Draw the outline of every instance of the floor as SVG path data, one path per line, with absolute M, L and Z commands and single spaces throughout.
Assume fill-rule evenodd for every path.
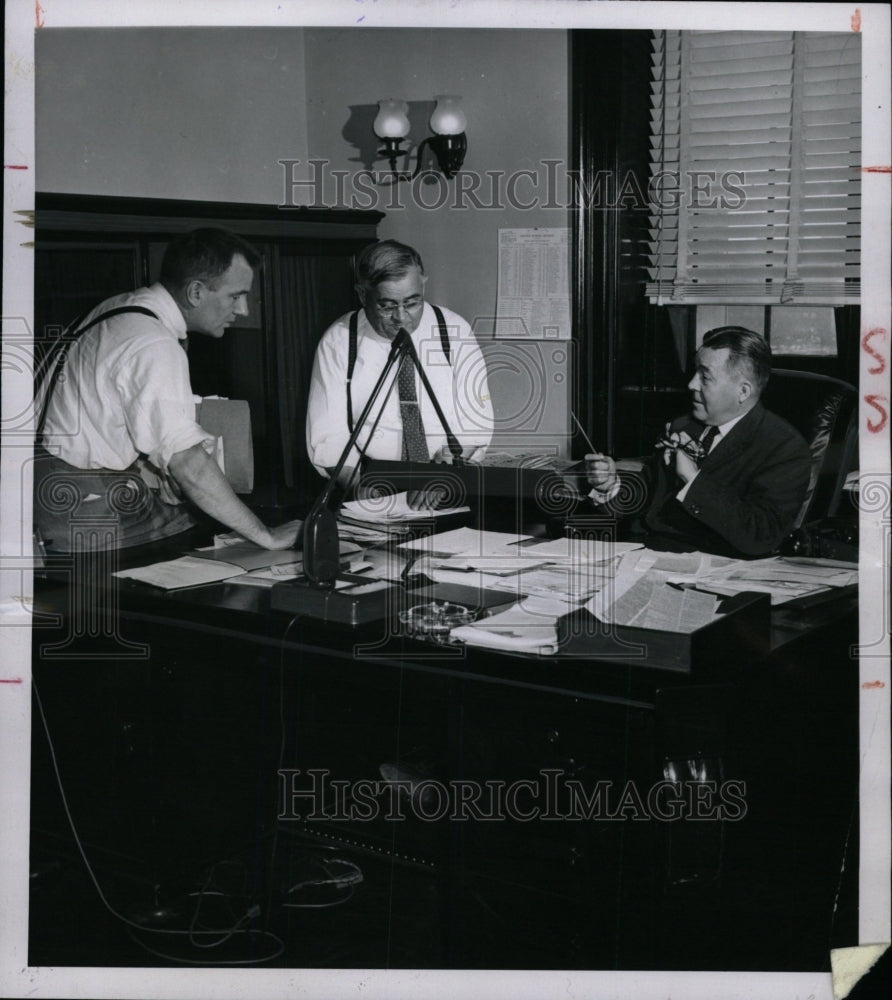
M 478 879 L 459 892 L 445 886 L 442 876 L 429 868 L 282 833 L 270 837 L 252 856 L 235 854 L 185 876 L 177 889 L 161 887 L 156 891 L 147 881 L 125 877 L 119 865 L 97 864 L 94 873 L 108 905 L 104 903 L 82 860 L 72 851 L 36 836 L 33 847 L 29 955 L 31 965 L 142 966 L 256 964 L 263 967 L 348 968 L 584 968 L 589 963 L 579 949 L 584 936 L 573 929 L 585 909 L 561 899 Z
M 820 871 L 821 849 L 801 843 L 756 864 L 766 845 L 737 850 L 731 837 L 721 879 L 711 886 L 679 889 L 655 901 L 644 882 L 620 875 L 596 900 L 575 900 L 477 870 L 455 878 L 423 864 L 294 832 L 282 823 L 251 849 L 187 867 L 158 887 L 129 860 L 87 848 L 96 885 L 71 839 L 61 834 L 33 834 L 29 958 L 31 965 L 124 967 L 129 966 L 256 966 L 265 968 L 674 969 L 829 970 L 830 949 L 850 935 L 857 914 L 851 883 L 842 882 L 834 900 Z

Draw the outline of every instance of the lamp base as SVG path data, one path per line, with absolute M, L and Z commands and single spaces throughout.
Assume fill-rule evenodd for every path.
M 334 588 L 321 588 L 303 580 L 284 581 L 273 585 L 270 592 L 271 609 L 306 616 L 317 620 L 354 627 L 395 617 L 405 604 L 404 588 L 387 580 L 370 580 L 365 576 L 344 573 L 338 575 Z

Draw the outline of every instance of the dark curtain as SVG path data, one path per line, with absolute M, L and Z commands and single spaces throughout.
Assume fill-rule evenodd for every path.
M 280 328 L 276 343 L 276 383 L 278 402 L 278 417 L 283 475 L 286 486 L 303 492 L 302 487 L 308 486 L 309 467 L 305 436 L 306 412 L 310 377 L 316 344 L 323 331 L 320 326 L 318 292 L 321 262 L 313 258 L 282 255 L 279 266 Z
M 285 486 L 297 492 L 299 498 L 307 501 L 317 493 L 324 482 L 309 463 L 306 445 L 306 415 L 310 381 L 316 345 L 326 329 L 333 321 L 353 307 L 353 256 L 348 254 L 324 256 L 282 253 L 279 261 L 277 299 L 278 327 L 275 354 L 275 389 L 277 394 L 276 421 L 279 431 L 281 461 Z

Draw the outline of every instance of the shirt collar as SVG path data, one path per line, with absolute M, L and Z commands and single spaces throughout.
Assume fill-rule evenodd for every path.
M 185 319 L 178 305 L 164 285 L 159 282 L 152 285 L 147 289 L 152 299 L 151 306 L 163 324 L 174 333 L 179 340 L 185 340 L 187 335 L 187 327 Z
M 718 436 L 723 437 L 727 435 L 734 426 L 746 416 L 746 412 L 745 412 L 718 426 Z

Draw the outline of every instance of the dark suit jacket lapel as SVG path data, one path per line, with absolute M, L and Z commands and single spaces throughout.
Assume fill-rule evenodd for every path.
M 703 462 L 703 466 L 719 467 L 727 461 L 734 459 L 737 455 L 750 448 L 752 440 L 757 434 L 762 423 L 765 411 L 761 403 L 757 403 L 731 430 L 727 435 L 720 438 L 717 444 Z

